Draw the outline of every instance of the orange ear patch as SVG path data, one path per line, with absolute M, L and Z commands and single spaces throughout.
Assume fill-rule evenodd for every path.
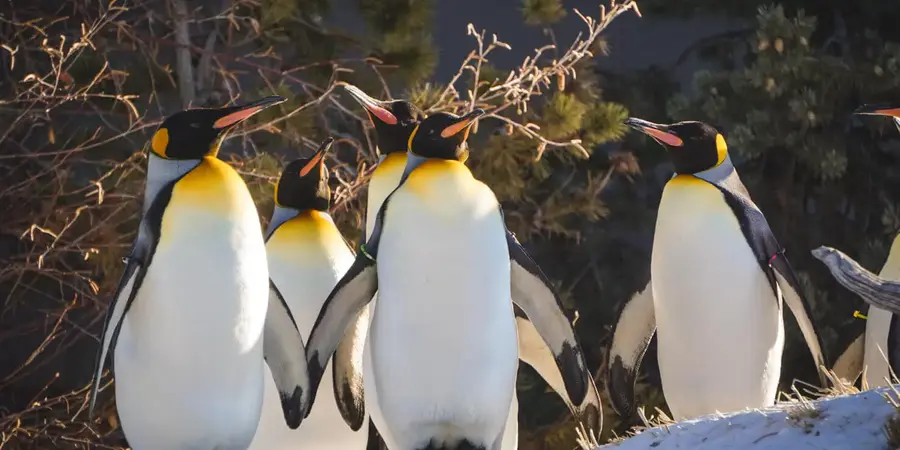
M 646 127 L 643 131 L 664 143 L 669 145 L 678 147 L 683 146 L 683 140 L 674 134 L 652 128 Z
M 151 142 L 151 148 L 153 152 L 162 157 L 166 157 L 167 146 L 169 141 L 167 128 L 160 128 L 153 136 Z

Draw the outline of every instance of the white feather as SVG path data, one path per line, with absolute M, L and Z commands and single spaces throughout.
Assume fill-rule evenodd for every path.
M 843 382 L 852 384 L 856 382 L 862 372 L 865 347 L 865 332 L 857 336 L 839 357 L 833 366 L 832 370 L 838 378 L 843 379 Z
M 409 187 L 412 178 L 391 198 L 378 251 L 379 300 L 373 315 L 368 344 L 371 352 L 372 375 L 383 425 L 380 429 L 389 448 L 403 450 L 420 448 L 433 438 L 440 440 L 466 438 L 478 445 L 490 446 L 499 439 L 509 415 L 518 361 L 515 321 L 510 300 L 510 266 L 503 225 L 494 195 L 484 185 L 470 178 L 465 185 L 451 180 L 437 180 L 426 201 Z
M 658 357 L 664 395 L 675 419 L 690 418 L 707 414 L 773 405 L 779 380 L 784 337 L 781 301 L 775 297 L 767 279 L 746 241 L 735 216 L 716 188 L 702 181 L 677 182 L 670 181 L 663 193 L 658 216 L 651 265 L 651 278 L 658 337 Z
M 268 277 L 263 240 L 252 199 L 247 194 L 238 196 L 243 216 L 229 218 L 196 204 L 186 204 L 173 197 L 163 217 L 163 234 L 140 290 L 124 321 L 120 338 L 115 350 L 115 387 L 118 412 L 126 437 L 134 450 L 161 450 L 194 448 L 245 449 L 252 439 L 260 413 L 263 382 L 262 334 L 267 309 Z
M 273 282 L 278 288 L 289 307 L 304 340 L 308 338 L 322 305 L 336 283 L 354 261 L 353 254 L 343 241 L 339 240 L 339 232 L 335 227 L 329 235 L 299 237 L 295 235 L 283 237 L 279 235 L 281 230 L 276 230 L 267 243 L 269 271 Z M 285 423 L 277 390 L 266 367 L 265 398 L 258 430 L 249 450 L 287 450 L 305 448 L 320 450 L 362 449 L 366 446 L 367 429 L 364 425 L 358 432 L 352 431 L 342 418 L 335 402 L 331 369 L 332 362 L 328 362 L 323 380 L 317 389 L 317 399 L 311 412 L 298 429 L 290 430 Z M 333 221 L 329 215 L 317 212 L 334 227 Z

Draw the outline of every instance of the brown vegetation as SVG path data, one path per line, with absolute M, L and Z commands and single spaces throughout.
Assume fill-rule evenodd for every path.
M 252 190 L 263 223 L 269 215 L 273 185 L 285 157 L 308 153 L 325 134 L 337 138 L 330 172 L 336 180 L 334 214 L 349 241 L 357 240 L 364 210 L 366 181 L 377 158 L 369 122 L 354 103 L 345 101 L 335 83 L 346 79 L 376 96 L 390 97 L 391 78 L 398 68 L 373 57 L 305 59 L 290 52 L 293 41 L 325 36 L 334 41 L 353 40 L 298 13 L 279 11 L 285 2 L 248 0 L 209 2 L 190 10 L 184 0 L 147 0 L 135 2 L 81 0 L 68 2 L 36 2 L 0 16 L 0 70 L 4 71 L 0 108 L 0 330 L 0 449 L 42 448 L 119 448 L 122 443 L 109 388 L 103 391 L 98 419 L 86 419 L 86 392 L 105 308 L 123 266 L 121 262 L 133 239 L 141 202 L 145 164 L 145 142 L 164 116 L 184 106 L 221 105 L 239 97 L 249 99 L 268 94 L 285 94 L 289 101 L 262 114 L 225 143 L 221 156 L 238 168 Z M 574 216 L 597 221 L 604 211 L 597 197 L 614 172 L 637 173 L 636 162 L 624 154 L 602 174 L 580 173 L 588 180 L 577 202 L 566 203 L 560 187 L 537 199 L 528 188 L 548 178 L 547 154 L 556 154 L 555 166 L 589 156 L 589 145 L 621 137 L 623 130 L 592 136 L 579 115 L 577 124 L 561 130 L 529 111 L 583 105 L 570 98 L 575 76 L 598 48 L 600 32 L 620 14 L 638 7 L 628 0 L 604 10 L 597 19 L 583 15 L 586 31 L 567 47 L 544 46 L 507 74 L 488 66 L 488 55 L 510 48 L 495 35 L 468 27 L 475 47 L 448 85 L 417 83 L 404 93 L 429 112 L 444 110 L 463 112 L 479 106 L 488 112 L 480 126 L 506 130 L 488 138 L 489 130 L 474 134 L 473 140 L 505 150 L 473 155 L 474 171 L 512 202 L 511 228 L 523 234 L 559 234 L 578 238 L 565 224 Z

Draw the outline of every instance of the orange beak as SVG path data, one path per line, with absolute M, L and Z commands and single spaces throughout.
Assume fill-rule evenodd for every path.
M 228 128 L 248 118 L 264 109 L 286 101 L 286 98 L 279 96 L 270 96 L 244 105 L 222 108 L 224 115 L 214 122 L 213 127 L 220 130 Z
M 871 115 L 890 116 L 896 118 L 900 118 L 900 107 L 895 105 L 881 104 L 875 105 L 863 105 L 856 109 L 852 114 L 861 115 Z
M 331 148 L 335 138 L 329 137 L 319 145 L 320 146 L 308 163 L 301 169 L 299 173 L 300 177 L 304 177 L 309 174 L 311 170 L 318 166 L 321 174 L 325 155 L 327 151 Z
M 650 136 L 662 144 L 675 147 L 679 147 L 683 146 L 683 142 L 681 138 L 668 130 L 668 126 L 651 122 L 636 118 L 628 118 L 623 122 L 634 129 Z
M 467 139 L 469 130 L 476 120 L 486 112 L 481 109 L 476 109 L 462 116 L 458 120 L 458 121 L 450 125 L 441 131 L 441 137 L 448 138 L 455 135 L 464 130 L 465 130 L 466 134 L 463 138 L 463 142 Z
M 369 96 L 358 88 L 348 83 L 344 83 L 343 86 L 367 111 L 370 115 L 370 119 L 374 116 L 378 118 L 381 121 L 389 125 L 396 125 L 398 121 L 397 117 L 392 113 L 383 107 L 381 106 L 381 102 Z

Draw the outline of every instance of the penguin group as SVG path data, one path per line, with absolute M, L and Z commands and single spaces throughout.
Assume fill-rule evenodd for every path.
M 547 276 L 505 224 L 502 207 L 491 189 L 467 168 L 469 132 L 486 111 L 426 113 L 407 100 L 378 100 L 344 82 L 344 91 L 360 104 L 371 123 L 380 157 L 368 185 L 364 236 L 356 247 L 343 237 L 331 215 L 328 157 L 335 139 L 327 138 L 311 156 L 287 162 L 274 188 L 274 210 L 264 231 L 250 191 L 236 170 L 217 156 L 222 142 L 237 124 L 286 99 L 272 96 L 234 107 L 185 109 L 166 118 L 150 139 L 145 192 L 138 229 L 105 319 L 90 397 L 92 415 L 107 359 L 111 363 L 119 423 L 132 450 L 286 450 L 290 449 L 513 450 L 518 447 L 517 371 L 520 360 L 533 368 L 559 396 L 582 427 L 599 433 L 603 425 L 600 395 L 567 311 Z M 615 327 L 604 375 L 613 409 L 625 419 L 635 415 L 634 382 L 652 336 L 658 335 L 658 360 L 664 396 L 675 420 L 774 404 L 784 344 L 783 304 L 793 312 L 824 383 L 826 360 L 809 305 L 783 249 L 737 174 L 721 131 L 697 120 L 664 125 L 630 117 L 625 124 L 663 145 L 675 170 L 662 192 L 653 245 L 650 283 L 626 302 Z M 900 246 L 896 241 L 880 279 L 832 248 L 814 250 L 841 283 L 871 304 L 866 332 L 848 372 L 865 365 L 873 381 L 900 367 Z M 900 108 L 862 107 L 857 113 L 900 116 Z

